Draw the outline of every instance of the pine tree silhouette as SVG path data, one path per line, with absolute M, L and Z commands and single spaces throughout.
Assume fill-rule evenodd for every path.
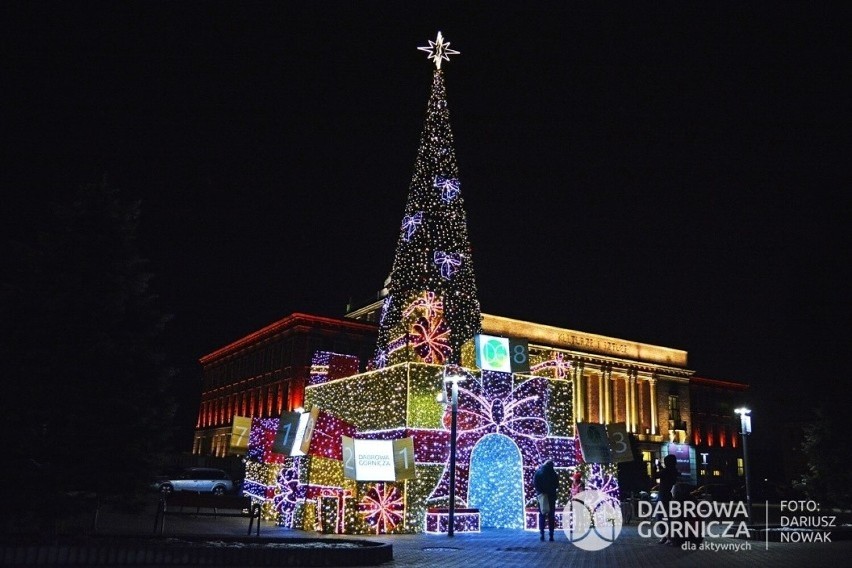
M 462 345 L 481 331 L 481 317 L 466 223 L 466 218 L 449 116 L 443 72 L 439 64 L 442 58 L 448 60 L 443 49 L 441 34 L 432 58 L 436 62 L 426 116 L 397 245 L 390 280 L 379 323 L 377 350 L 373 365 L 378 368 L 405 361 L 416 361 L 439 364 L 460 363 Z

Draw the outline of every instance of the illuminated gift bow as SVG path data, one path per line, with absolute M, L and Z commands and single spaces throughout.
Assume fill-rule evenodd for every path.
M 403 496 L 396 486 L 384 483 L 375 483 L 366 493 L 358 505 L 359 513 L 371 527 L 375 529 L 376 534 L 384 534 L 393 530 L 403 519 L 405 505 Z
M 450 253 L 442 251 L 434 251 L 434 263 L 439 266 L 441 275 L 444 278 L 448 280 L 452 278 L 458 270 L 462 262 L 462 258 L 460 254 L 456 253 Z
M 425 291 L 414 299 L 408 306 L 403 313 L 403 317 L 406 318 L 416 311 L 421 310 L 424 317 L 431 318 L 437 315 L 439 316 L 443 314 L 444 310 L 443 297 L 431 291 Z
M 552 358 L 530 366 L 530 373 L 532 374 L 539 375 L 548 371 L 552 372 L 555 378 L 560 379 L 567 379 L 570 373 L 571 368 L 571 364 L 570 360 L 566 360 L 561 352 L 557 352 Z
M 455 199 L 460 192 L 460 181 L 456 178 L 448 178 L 438 175 L 436 175 L 434 180 L 433 187 L 441 190 L 442 199 L 445 203 L 449 203 Z
M 450 328 L 440 313 L 436 313 L 430 317 L 420 317 L 411 327 L 411 337 L 414 349 L 423 362 L 437 364 L 443 364 L 452 353 L 452 348 L 449 343 Z
M 515 386 L 511 374 L 483 371 L 483 379 L 471 378 L 459 383 L 459 391 L 457 423 L 456 480 L 456 496 L 466 496 L 468 491 L 471 453 L 478 441 L 488 434 L 498 433 L 508 436 L 517 446 L 523 459 L 525 494 L 531 494 L 533 473 L 547 453 L 549 429 L 546 413 L 549 395 L 548 379 L 541 377 L 533 377 Z M 436 500 L 449 496 L 449 464 L 447 464 L 439 481 L 427 500 Z M 451 419 L 451 409 L 446 409 L 443 418 L 444 427 L 449 431 Z
M 401 229 L 405 231 L 403 238 L 407 242 L 422 223 L 423 215 L 423 211 L 419 211 L 414 214 L 409 216 L 409 215 L 404 216 Z

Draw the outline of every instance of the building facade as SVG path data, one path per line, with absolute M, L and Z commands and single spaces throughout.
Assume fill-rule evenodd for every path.
M 744 482 L 744 466 L 739 417 L 734 410 L 743 406 L 746 401 L 748 386 L 741 383 L 697 377 L 692 377 L 689 384 L 691 404 L 690 411 L 693 426 L 691 441 L 696 454 L 698 484 Z
M 294 313 L 202 357 L 199 361 L 202 368 L 202 390 L 193 446 L 193 454 L 223 457 L 229 453 L 232 422 L 235 416 L 270 418 L 302 406 L 313 354 L 318 351 L 330 351 L 355 355 L 362 361 L 367 361 L 375 346 L 376 325 L 347 319 L 325 317 L 300 313 Z

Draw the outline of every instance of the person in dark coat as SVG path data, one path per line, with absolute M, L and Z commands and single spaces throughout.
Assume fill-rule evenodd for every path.
M 677 459 L 675 455 L 670 454 L 664 457 L 663 468 L 659 469 L 657 473 L 657 478 L 659 482 L 658 500 L 663 504 L 668 519 L 669 516 L 669 505 L 672 499 L 672 491 L 679 478 L 679 474 L 677 470 Z M 659 542 L 663 545 L 669 540 L 667 536 L 663 536 Z
M 539 501 L 539 518 L 540 540 L 544 541 L 545 527 L 545 520 L 549 529 L 549 540 L 554 541 L 556 499 L 557 491 L 559 484 L 559 479 L 554 467 L 554 462 L 551 460 L 546 460 L 536 471 L 534 477 L 534 485 L 537 498 Z M 547 510 L 543 511 L 541 505 L 541 500 L 540 495 L 545 495 L 547 498 Z

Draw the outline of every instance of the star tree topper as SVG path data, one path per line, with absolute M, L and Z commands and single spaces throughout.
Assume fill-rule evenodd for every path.
M 460 54 L 460 52 L 449 48 L 451 42 L 445 42 L 441 32 L 438 30 L 436 41 L 428 40 L 430 45 L 428 46 L 418 47 L 417 49 L 428 53 L 427 58 L 432 60 L 435 62 L 436 68 L 440 70 L 442 60 L 450 61 L 448 55 L 453 55 Z

